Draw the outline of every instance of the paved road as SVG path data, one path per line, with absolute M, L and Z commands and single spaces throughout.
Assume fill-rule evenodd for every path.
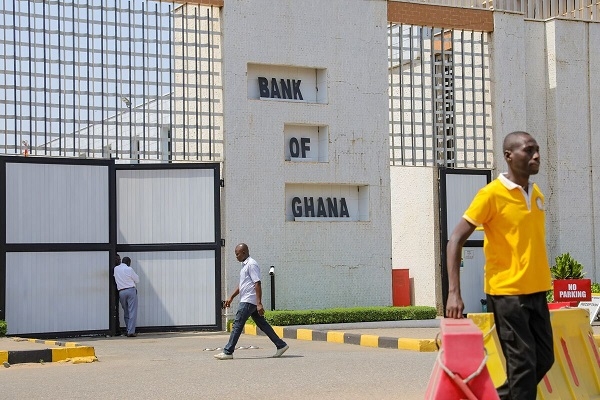
M 99 362 L 88 364 L 54 363 L 38 364 L 19 364 L 0 369 L 0 392 L 3 399 L 78 399 L 87 398 L 167 399 L 179 398 L 216 399 L 245 397 L 299 399 L 422 399 L 432 370 L 437 353 L 427 353 L 313 341 L 287 340 L 290 350 L 280 359 L 269 358 L 276 349 L 265 336 L 242 335 L 239 345 L 259 347 L 255 349 L 237 350 L 232 361 L 219 361 L 212 358 L 216 351 L 204 351 L 226 344 L 228 333 L 208 333 L 142 334 L 135 338 L 79 338 L 78 343 L 94 346 Z

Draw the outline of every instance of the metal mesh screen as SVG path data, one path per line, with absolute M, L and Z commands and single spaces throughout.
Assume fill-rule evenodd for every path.
M 220 160 L 222 153 L 222 105 L 220 8 L 159 2 L 103 0 L 97 2 L 52 0 L 46 1 L 6 0 L 0 14 L 0 67 L 4 72 L 0 77 L 0 153 L 79 157 L 110 157 L 123 159 L 164 161 L 187 160 Z
M 491 117 L 488 38 L 486 33 L 407 25 L 391 24 L 389 28 L 389 84 L 390 128 L 390 161 L 392 165 L 429 166 L 437 165 L 451 167 L 490 168 L 492 164 L 491 137 L 492 132 Z

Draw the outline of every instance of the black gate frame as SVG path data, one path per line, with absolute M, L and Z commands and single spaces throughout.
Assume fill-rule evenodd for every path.
M 109 330 L 75 331 L 22 334 L 18 336 L 43 338 L 74 337 L 84 335 L 116 335 L 119 322 L 116 316 L 118 304 L 116 300 L 116 289 L 113 278 L 114 260 L 118 252 L 151 251 L 172 251 L 211 250 L 215 252 L 215 323 L 210 325 L 192 326 L 172 326 L 142 327 L 137 330 L 141 332 L 155 332 L 201 330 L 217 331 L 222 329 L 221 308 L 221 242 L 220 194 L 221 184 L 219 163 L 180 163 L 158 164 L 116 164 L 114 159 L 89 159 L 11 156 L 0 155 L 0 199 L 6 200 L 7 191 L 6 184 L 6 163 L 21 163 L 104 166 L 108 169 L 109 238 L 107 243 L 28 243 L 6 244 L 6 207 L 0 207 L 0 320 L 6 320 L 6 253 L 11 252 L 24 252 L 109 251 L 109 279 L 107 286 L 109 293 Z M 117 209 L 116 170 L 163 170 L 167 169 L 212 169 L 214 173 L 214 209 L 215 229 L 213 242 L 201 243 L 137 244 L 117 245 Z
M 123 252 L 176 251 L 202 251 L 211 250 L 215 252 L 215 324 L 207 325 L 165 326 L 141 327 L 135 329 L 139 332 L 156 332 L 202 330 L 222 330 L 221 305 L 221 242 L 220 197 L 221 184 L 219 163 L 170 163 L 166 164 L 116 164 L 115 173 L 111 176 L 115 180 L 112 185 L 116 188 L 116 170 L 162 170 L 185 169 L 212 169 L 214 173 L 214 201 L 215 207 L 214 212 L 215 230 L 214 235 L 215 241 L 211 242 L 189 243 L 167 243 L 145 244 L 118 244 L 116 224 L 117 219 L 116 200 L 116 189 L 114 199 L 115 205 L 114 219 L 114 232 L 111 231 L 111 240 L 116 244 L 116 253 Z M 111 309 L 113 313 L 111 320 L 111 334 L 115 335 L 119 322 L 116 317 L 116 310 L 119 305 L 115 302 Z M 116 286 L 110 284 L 110 296 L 112 302 L 116 299 Z M 111 269 L 111 275 L 114 265 Z
M 482 175 L 487 177 L 487 183 L 491 183 L 492 174 L 492 170 L 474 169 L 460 169 L 439 167 L 439 187 L 440 221 L 440 247 L 441 261 L 442 293 L 443 315 L 445 316 L 448 293 L 447 249 L 447 244 L 449 239 L 447 221 L 448 214 L 447 203 L 447 188 L 446 175 Z M 467 240 L 463 247 L 483 247 L 484 240 Z

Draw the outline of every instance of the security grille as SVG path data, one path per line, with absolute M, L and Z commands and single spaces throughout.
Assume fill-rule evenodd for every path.
M 220 8 L 159 2 L 108 0 L 93 2 L 80 0 L 62 1 L 7 0 L 0 12 L 0 112 L 0 153 L 57 156 L 165 161 L 184 160 L 220 160 L 222 153 L 222 102 Z
M 391 24 L 389 28 L 389 84 L 390 126 L 390 165 L 488 168 L 492 167 L 491 136 L 492 131 L 491 116 L 488 40 L 487 33 L 397 24 Z

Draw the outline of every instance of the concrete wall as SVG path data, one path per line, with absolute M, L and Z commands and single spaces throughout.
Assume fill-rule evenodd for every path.
M 502 140 L 505 134 L 515 130 L 526 130 L 536 137 L 540 145 L 543 165 L 539 175 L 533 178 L 540 186 L 547 198 L 547 235 L 550 263 L 559 254 L 567 252 L 584 265 L 588 277 L 595 281 L 600 280 L 600 274 L 597 269 L 598 255 L 598 239 L 600 224 L 597 220 L 600 172 L 598 168 L 600 157 L 594 149 L 599 148 L 597 134 L 599 126 L 596 115 L 600 105 L 600 80 L 593 71 L 600 69 L 600 28 L 598 24 L 567 20 L 525 21 L 522 15 L 496 12 L 492 46 L 492 70 L 495 135 L 494 147 L 497 160 L 502 160 Z M 506 166 L 498 161 L 495 166 L 495 174 L 506 170 Z
M 236 288 L 240 265 L 234 258 L 234 246 L 245 241 L 262 268 L 265 307 L 270 305 L 269 266 L 274 265 L 276 272 L 276 309 L 302 309 L 366 305 L 391 305 L 391 242 L 388 125 L 387 38 L 386 1 L 346 0 L 318 0 L 296 1 L 241 0 L 228 3 L 223 9 L 224 99 L 224 147 L 223 234 L 226 240 L 224 263 L 227 294 Z M 337 187 L 345 185 L 368 190 L 368 221 L 286 221 L 286 185 Z M 281 66 L 325 72 L 319 88 L 328 92 L 326 101 L 308 103 L 288 100 L 249 98 L 248 64 L 276 68 Z M 326 126 L 328 131 L 327 162 L 301 162 L 285 161 L 284 125 L 301 125 Z
M 439 230 L 437 176 L 437 168 L 417 167 L 390 167 L 392 203 L 391 204 L 393 269 L 409 269 L 412 290 L 411 297 L 413 305 L 441 307 L 441 274 L 440 263 Z

